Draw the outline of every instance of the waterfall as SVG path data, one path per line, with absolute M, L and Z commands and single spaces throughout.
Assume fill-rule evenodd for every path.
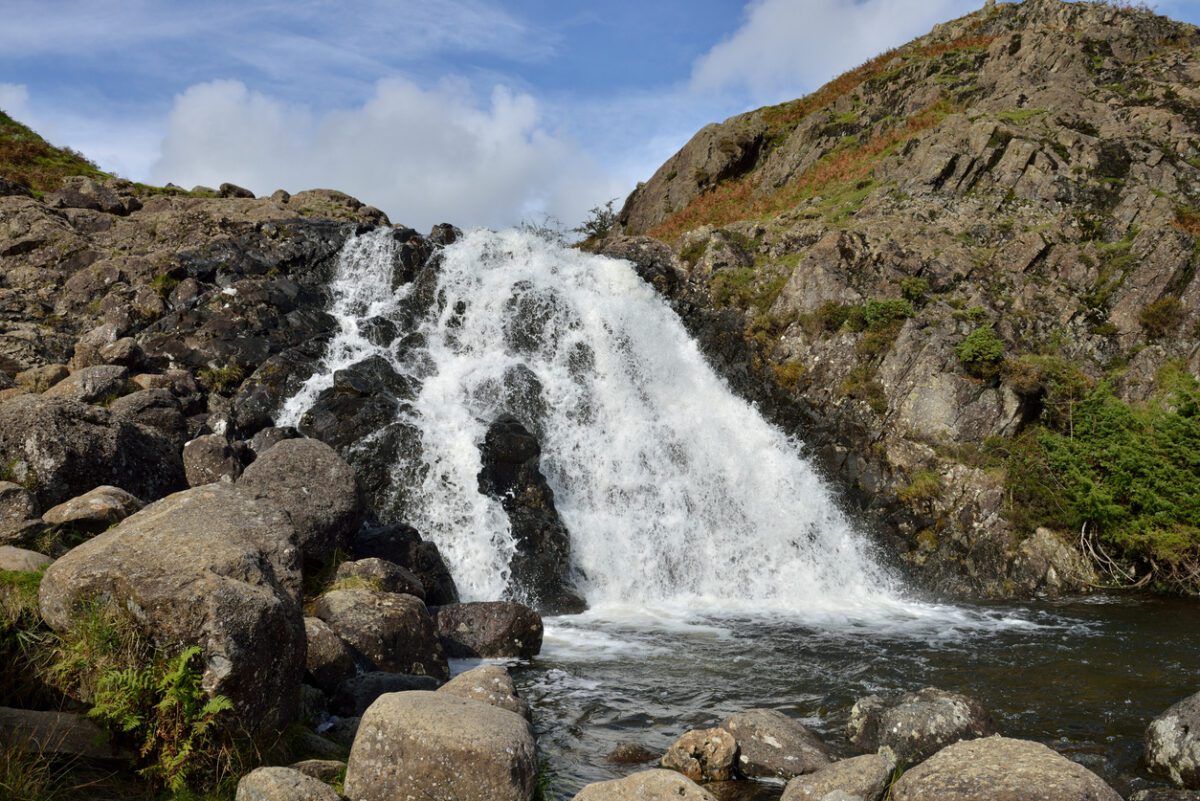
M 890 604 L 897 597 L 891 578 L 872 558 L 865 541 L 798 445 L 765 421 L 752 405 L 734 395 L 707 363 L 669 306 L 622 261 L 561 248 L 525 232 L 474 231 L 442 251 L 436 301 L 419 324 L 422 345 L 402 355 L 372 342 L 359 330 L 363 320 L 378 315 L 397 317 L 410 288 L 391 289 L 394 241 L 384 230 L 354 238 L 344 247 L 334 284 L 332 313 L 341 325 L 321 368 L 281 412 L 280 423 L 295 423 L 332 379 L 333 372 L 374 354 L 385 355 L 399 372 L 412 376 L 420 389 L 407 415 L 420 432 L 425 464 L 418 486 L 409 489 L 408 521 L 443 551 L 465 600 L 501 597 L 514 544 L 501 505 L 478 492 L 479 446 L 490 422 L 503 412 L 514 413 L 539 434 L 543 446 L 541 465 L 571 537 L 572 556 L 581 574 L 581 589 L 593 607 L 630 605 L 711 609 L 850 610 Z M 512 375 L 534 376 L 541 391 L 514 398 Z

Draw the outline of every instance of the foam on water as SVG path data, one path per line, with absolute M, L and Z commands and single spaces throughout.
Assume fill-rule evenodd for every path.
M 872 558 L 868 546 L 796 443 L 770 425 L 713 372 L 670 308 L 625 262 L 561 248 L 527 233 L 475 231 L 443 250 L 437 302 L 420 326 L 424 348 L 401 359 L 363 337 L 359 324 L 370 315 L 394 315 L 409 289 L 392 290 L 393 239 L 383 230 L 352 239 L 343 250 L 334 284 L 332 312 L 341 325 L 322 368 L 284 408 L 280 421 L 293 424 L 332 381 L 332 373 L 377 352 L 391 359 L 398 370 L 421 379 L 412 419 L 420 430 L 427 465 L 407 521 L 439 545 L 466 600 L 496 598 L 505 594 L 513 542 L 501 505 L 478 492 L 479 446 L 492 419 L 508 411 L 539 431 L 543 449 L 541 464 L 571 537 L 573 557 L 594 618 L 634 618 L 648 609 L 662 611 L 658 623 L 707 610 L 725 614 L 782 613 L 851 626 L 875 620 L 916 626 L 966 615 L 952 607 L 917 604 L 905 598 L 895 579 Z M 511 391 L 514 374 L 534 375 L 541 392 L 532 397 Z

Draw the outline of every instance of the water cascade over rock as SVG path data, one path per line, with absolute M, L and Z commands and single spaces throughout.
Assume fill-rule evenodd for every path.
M 838 612 L 890 604 L 892 585 L 797 444 L 769 425 L 715 375 L 666 304 L 624 261 L 567 250 L 522 232 L 473 232 L 435 252 L 422 268 L 405 259 L 403 236 L 381 229 L 347 242 L 334 280 L 332 313 L 340 325 L 319 367 L 278 414 L 280 425 L 296 424 L 329 437 L 352 462 L 372 476 L 387 475 L 387 487 L 373 498 L 382 515 L 412 525 L 440 548 L 465 599 L 536 599 L 550 592 L 577 591 L 595 608 L 630 604 L 723 609 L 778 609 Z M 524 586 L 512 578 L 519 544 L 503 503 L 481 478 L 487 432 L 501 418 L 520 425 L 540 442 L 540 469 L 569 538 L 567 587 Z

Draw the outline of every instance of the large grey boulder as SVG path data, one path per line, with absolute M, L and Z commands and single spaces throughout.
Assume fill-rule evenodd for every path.
M 824 768 L 831 760 L 831 751 L 817 736 L 800 723 L 775 710 L 765 709 L 752 709 L 733 715 L 720 725 L 733 734 L 739 746 L 739 769 L 743 774 L 753 777 L 772 777 L 788 779 Z
M 398 801 L 402 799 L 454 799 L 458 801 L 529 801 L 534 795 L 538 765 L 531 724 L 518 715 L 491 705 L 434 692 L 408 692 L 383 695 L 364 714 L 348 760 L 344 790 L 347 797 L 356 801 Z
M 242 777 L 237 786 L 235 801 L 339 801 L 340 797 L 329 785 L 296 769 L 284 767 L 264 767 L 257 769 Z
M 621 779 L 590 784 L 586 786 L 574 797 L 573 801 L 717 801 L 713 795 L 680 773 L 671 770 L 658 769 L 639 772 Z
M 896 764 L 885 753 L 864 755 L 833 763 L 813 773 L 792 779 L 786 786 L 781 801 L 824 801 L 836 793 L 839 801 L 880 801 L 887 789 Z
M 943 749 L 929 759 L 905 772 L 892 788 L 891 801 L 1068 801 L 1120 801 L 1120 796 L 1095 774 L 1038 743 L 992 736 L 985 738 L 958 742 Z
M 100 532 L 121 521 L 140 510 L 143 506 L 140 500 L 131 494 L 117 487 L 101 486 L 70 500 L 49 509 L 42 515 L 43 521 L 51 525 L 68 526 L 77 530 Z
M 1178 786 L 1193 789 L 1200 789 L 1200 692 L 1177 703 L 1153 720 L 1146 731 L 1145 740 L 1145 761 L 1151 772 L 1167 777 Z
M 49 758 L 52 754 L 92 760 L 127 760 L 130 755 L 113 743 L 110 734 L 86 716 L 67 712 L 26 710 L 0 707 L 0 747 L 18 749 L 34 749 L 41 758 Z
M 5 465 L 13 478 L 32 488 L 41 506 L 48 507 L 61 503 L 101 485 L 117 486 L 144 500 L 153 500 L 185 486 L 181 455 L 173 443 L 159 432 L 112 414 L 104 409 L 74 401 L 27 395 L 0 402 L 0 465 Z
M 324 563 L 331 557 L 335 549 L 345 545 L 362 523 L 365 508 L 354 470 L 328 445 L 315 439 L 291 439 L 279 442 L 247 468 L 238 482 L 240 488 L 256 496 L 273 500 L 286 509 L 295 527 L 306 563 Z
M 511 677 L 506 668 L 500 665 L 486 664 L 461 673 L 442 686 L 437 691 L 490 704 L 518 714 L 527 719 L 532 720 L 529 704 L 518 696 Z
M 40 553 L 16 547 L 5 545 L 0 545 L 0 571 L 19 572 L 35 572 L 48 566 L 52 563 L 53 559 Z
M 78 370 L 45 391 L 42 396 L 50 398 L 59 398 L 90 403 L 113 399 L 125 393 L 129 375 L 128 368 L 114 365 L 96 365 Z
M 187 436 L 187 423 L 180 402 L 168 388 L 151 388 L 131 393 L 115 400 L 109 406 L 109 410 L 114 414 L 157 430 L 165 435 L 181 447 Z
M 307 643 L 306 656 L 306 677 L 314 685 L 328 694 L 332 694 L 341 682 L 355 675 L 357 669 L 353 655 L 350 649 L 324 621 L 313 617 L 304 617 L 304 623 Z
M 442 680 L 449 679 L 449 669 L 445 654 L 437 638 L 432 621 L 424 604 L 413 596 L 362 589 L 348 589 L 326 592 L 313 603 L 313 614 L 327 623 L 336 634 L 349 645 L 359 660 L 377 670 L 433 676 Z
M 662 767 L 680 772 L 692 781 L 699 783 L 731 781 L 737 776 L 738 745 L 733 735 L 721 728 L 687 731 L 671 745 L 661 760 Z
M 540 615 L 525 605 L 509 602 L 471 602 L 435 607 L 433 614 L 439 638 L 448 655 L 457 658 L 491 658 L 512 657 L 531 658 L 540 652 L 544 630 Z
M 64 178 L 58 191 L 45 195 L 44 202 L 53 208 L 88 209 L 116 215 L 127 215 L 131 210 L 129 200 L 124 199 L 112 188 L 92 178 L 84 176 L 72 176 Z
M 39 592 L 41 615 L 54 630 L 65 633 L 75 625 L 83 602 L 99 602 L 130 618 L 154 644 L 170 649 L 193 644 L 202 647 L 204 662 L 203 686 L 207 692 L 230 697 L 243 724 L 250 729 L 287 723 L 295 713 L 305 661 L 305 634 L 300 604 L 301 582 L 299 554 L 291 524 L 281 510 L 220 483 L 180 492 L 149 506 L 104 533 L 71 550 L 47 569 Z
M 974 698 L 933 688 L 926 688 L 889 701 L 877 696 L 869 696 L 856 702 L 850 713 L 847 729 L 850 742 L 862 752 L 875 752 L 882 746 L 890 747 L 901 765 L 910 765 L 922 761 L 946 746 L 957 741 L 988 736 L 996 732 L 990 713 Z

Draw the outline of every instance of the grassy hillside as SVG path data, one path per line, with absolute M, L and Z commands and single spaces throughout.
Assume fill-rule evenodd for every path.
M 59 148 L 50 144 L 28 127 L 0 111 L 0 177 L 13 181 L 27 187 L 37 194 L 56 191 L 66 177 L 75 175 L 106 176 L 96 165 L 81 154 L 68 148 Z

